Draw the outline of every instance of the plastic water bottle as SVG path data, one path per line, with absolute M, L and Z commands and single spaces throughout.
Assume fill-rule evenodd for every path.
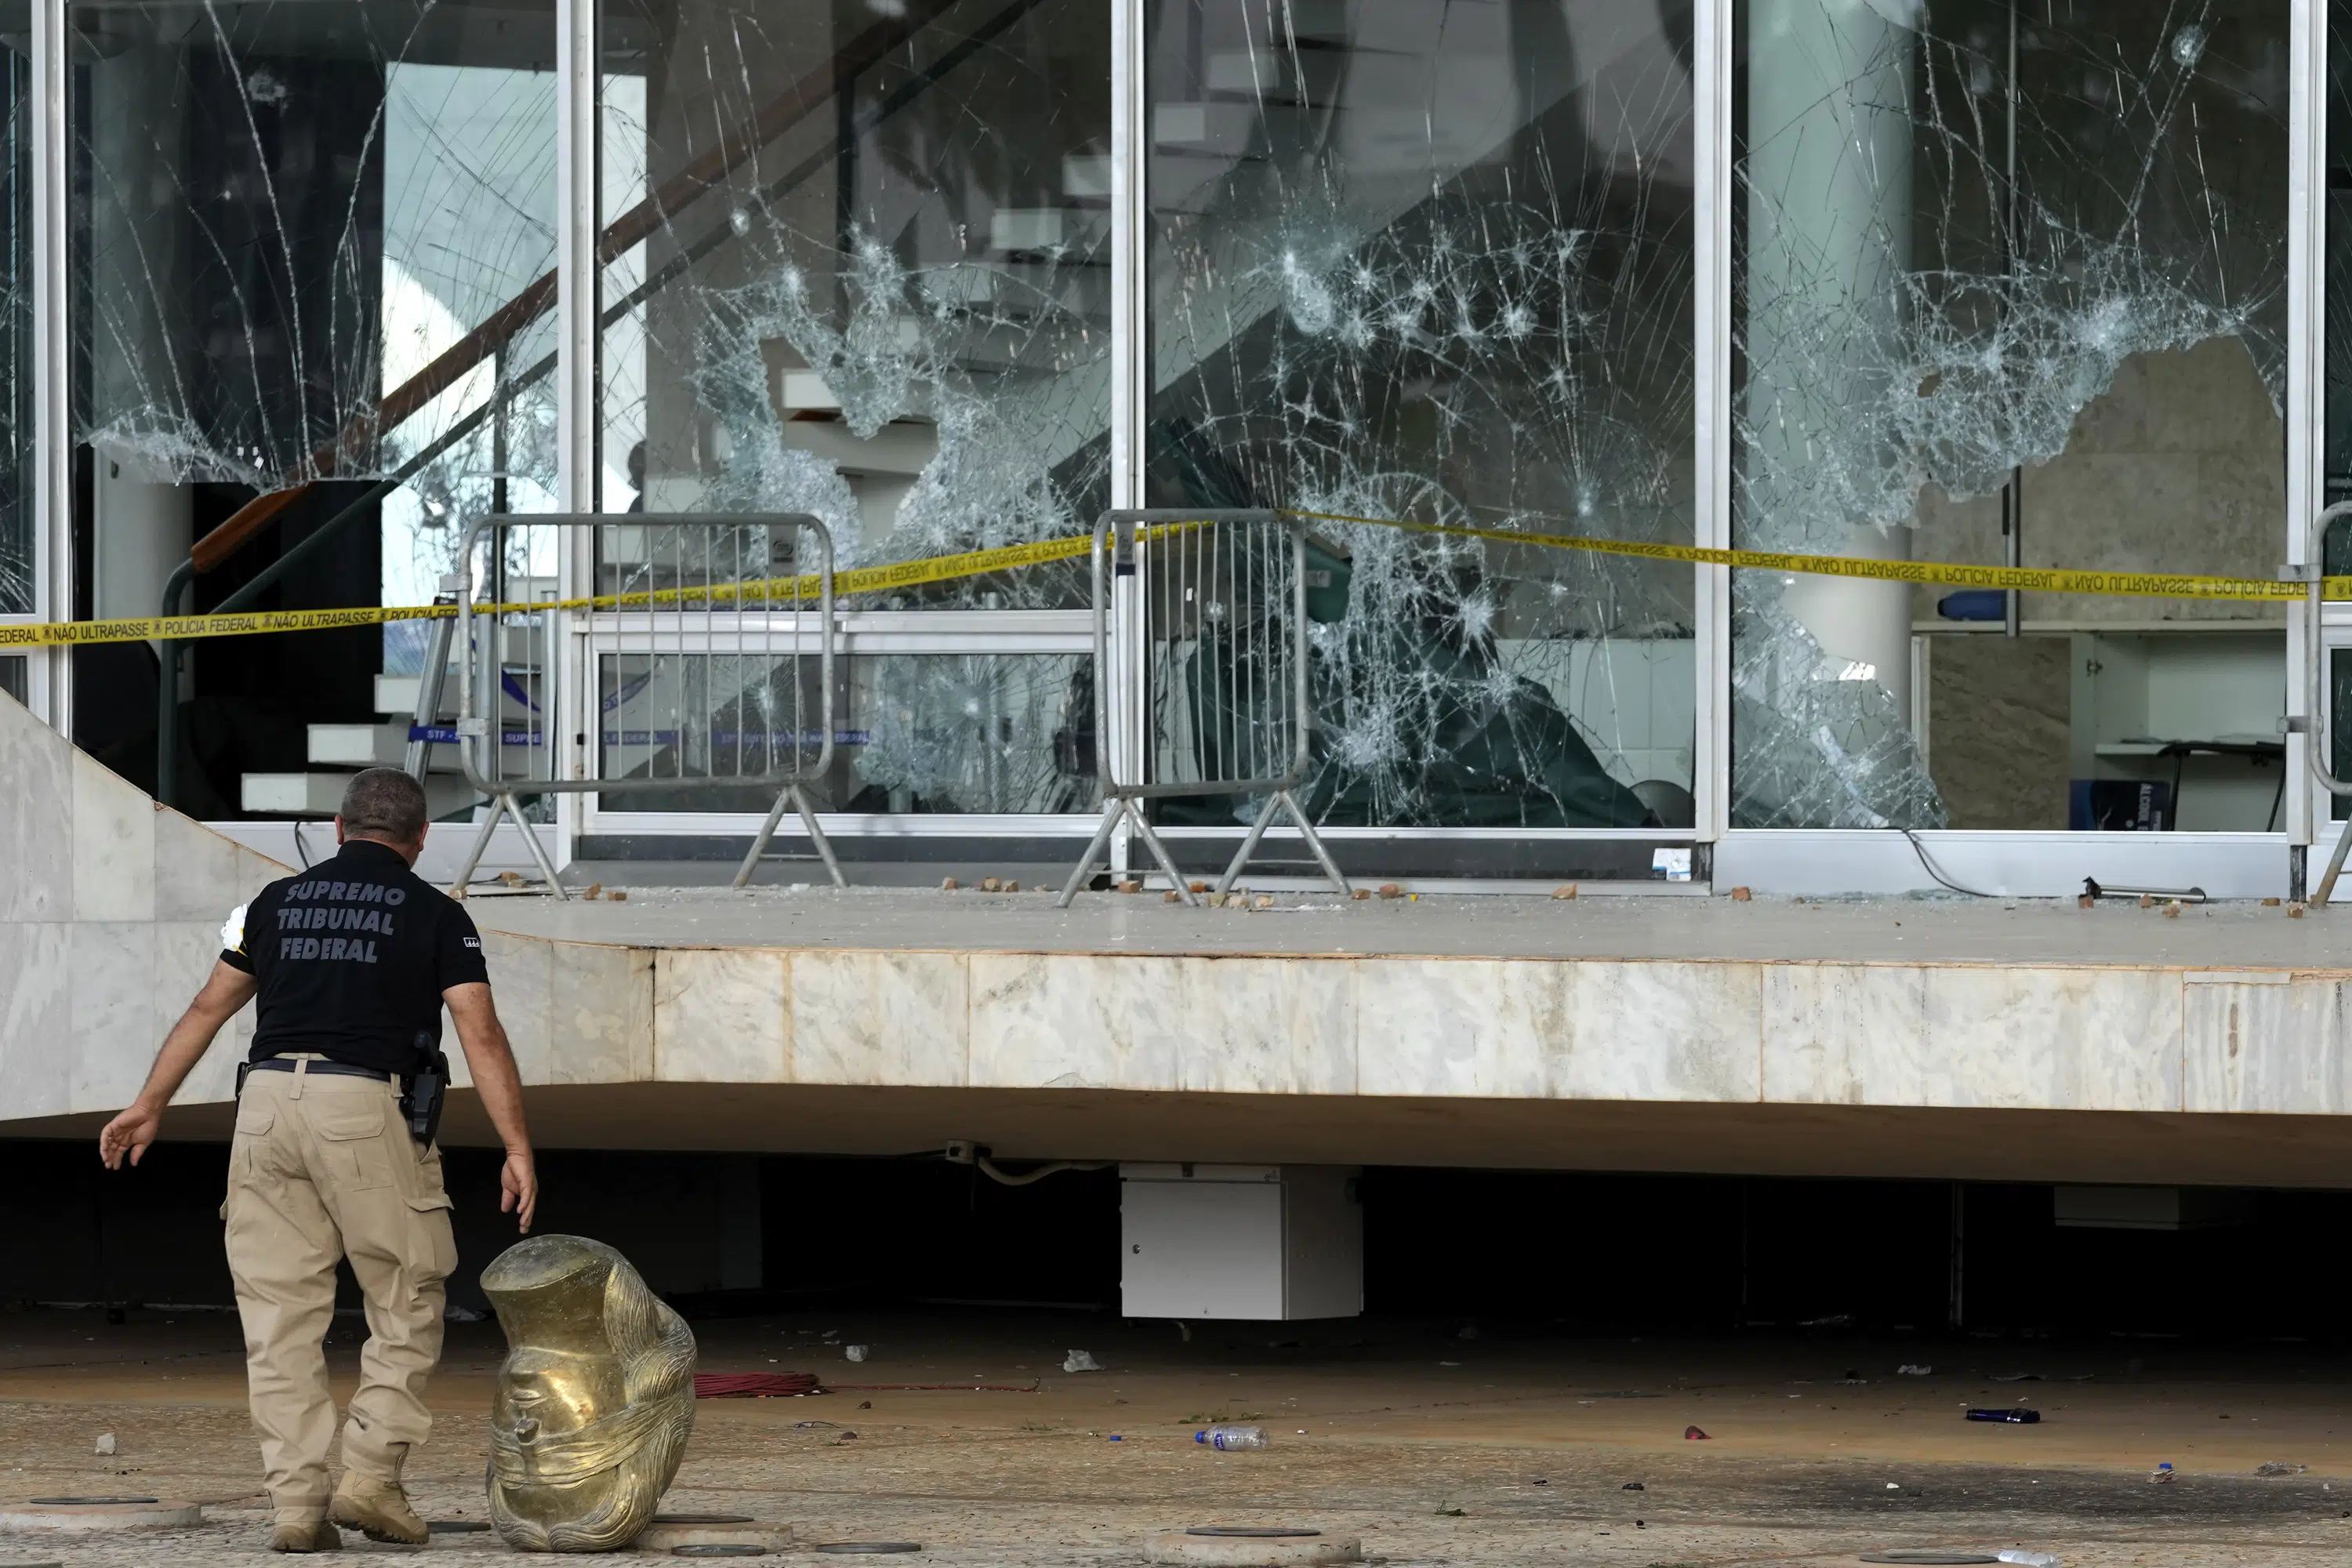
M 1222 1451 L 1265 1449 L 1269 1445 L 1265 1429 L 1257 1426 L 1217 1426 L 1195 1433 L 1195 1442 L 1212 1447 Z

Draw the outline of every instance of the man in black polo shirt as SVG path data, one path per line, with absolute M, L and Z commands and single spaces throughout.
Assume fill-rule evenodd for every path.
M 138 1100 L 102 1131 L 100 1155 L 110 1169 L 138 1162 L 157 1133 L 160 1113 L 221 1029 L 247 999 L 258 996 L 257 1029 L 239 1098 L 226 1205 L 226 1248 L 247 1346 L 249 1398 L 275 1516 L 270 1549 L 300 1552 L 339 1547 L 338 1521 L 374 1539 L 424 1544 L 428 1533 L 400 1487 L 401 1464 L 431 1426 L 421 1393 L 441 1351 L 446 1280 L 457 1262 L 437 1147 L 413 1132 L 404 1093 L 437 1067 L 442 1007 L 454 1016 L 476 1090 L 505 1147 L 501 1205 L 529 1231 L 538 1192 L 516 1068 L 494 1007 L 478 936 L 463 907 L 412 873 L 427 829 L 425 791 L 399 770 L 371 768 L 353 778 L 336 820 L 340 853 L 298 876 L 271 883 L 224 927 L 224 950 L 206 984 L 169 1034 Z M 329 1494 L 327 1457 L 336 1426 L 320 1345 L 332 1316 L 337 1259 L 347 1258 L 364 1294 L 370 1335 L 342 1432 L 343 1479 Z

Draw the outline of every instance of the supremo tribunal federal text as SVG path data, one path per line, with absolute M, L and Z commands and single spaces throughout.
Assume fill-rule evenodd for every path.
M 294 884 L 287 889 L 287 904 L 275 910 L 278 931 L 338 931 L 394 935 L 394 910 L 406 900 L 406 889 L 375 883 L 314 879 Z M 346 937 L 305 937 L 281 934 L 278 957 L 284 960 L 317 959 L 376 963 L 376 942 Z M 325 900 L 294 908 L 297 900 Z

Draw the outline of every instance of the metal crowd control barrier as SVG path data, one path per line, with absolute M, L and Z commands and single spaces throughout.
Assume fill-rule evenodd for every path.
M 2338 501 L 2323 509 L 2310 522 L 2305 563 L 2281 566 L 2282 579 L 2305 581 L 2308 585 L 2308 620 L 2305 634 L 2306 666 L 2305 698 L 2312 712 L 2282 719 L 2281 731 L 2305 735 L 2307 763 L 2315 781 L 2334 798 L 2352 796 L 2352 783 L 2335 778 L 2322 745 L 2332 744 L 2333 705 L 2325 656 L 2324 583 L 2327 529 L 2335 520 L 2352 514 L 2352 501 Z M 2309 893 L 2310 905 L 2326 910 L 2352 847 L 2352 822 L 2337 834 L 2336 842 L 2320 881 Z M 2329 827 L 2334 827 L 2332 809 L 2327 815 Z
M 794 808 L 835 886 L 847 885 L 803 788 L 831 765 L 835 738 L 835 559 L 830 531 L 817 517 L 800 513 L 645 514 L 489 515 L 465 534 L 456 590 L 456 641 L 461 652 L 457 747 L 467 783 L 494 802 L 457 879 L 461 889 L 471 877 L 501 816 L 512 816 L 555 896 L 567 897 L 518 797 L 593 793 L 604 795 L 715 788 L 774 790 L 774 802 L 732 883 L 746 887 L 788 807 Z M 646 597 L 590 610 L 584 657 L 570 658 L 555 645 L 556 534 L 585 533 L 597 595 Z M 568 712 L 586 719 L 596 762 L 559 777 L 555 740 Z M 488 541 L 487 604 L 549 603 L 550 611 L 508 610 L 486 616 L 474 603 L 478 547 Z M 817 584 L 813 605 L 793 581 L 812 574 Z
M 1065 908 L 1091 876 L 1122 819 L 1132 824 L 1186 905 L 1195 903 L 1189 884 L 1141 808 L 1144 800 L 1198 795 L 1265 795 L 1265 805 L 1215 889 L 1228 892 L 1279 810 L 1287 812 L 1332 884 L 1344 895 L 1350 888 L 1292 792 L 1310 773 L 1312 715 L 1309 684 L 1307 533 L 1304 522 L 1266 510 L 1117 510 L 1104 514 L 1091 535 L 1095 737 L 1104 817 L 1057 901 Z M 1138 527 L 1153 530 L 1147 637 L 1192 644 L 1187 685 L 1193 702 L 1192 739 L 1201 760 L 1202 778 L 1152 782 L 1120 778 L 1108 713 L 1110 583 L 1105 575 L 1106 543 L 1111 542 L 1116 577 L 1135 578 Z M 1156 726 L 1147 725 L 1147 748 L 1157 750 Z

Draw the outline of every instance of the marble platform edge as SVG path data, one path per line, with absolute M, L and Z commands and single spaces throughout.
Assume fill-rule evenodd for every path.
M 898 953 L 958 958 L 989 955 L 1002 957 L 1282 961 L 1304 963 L 1383 962 L 1537 964 L 1774 965 L 1909 971 L 1923 968 L 2006 971 L 2021 967 L 2223 976 L 2241 974 L 2283 975 L 2321 981 L 2352 980 L 2352 965 L 2104 960 L 2038 955 L 2004 958 L 1671 955 L 1598 953 L 1544 954 L 1438 952 L 1404 948 L 1339 952 L 1276 948 L 1139 947 L 1009 943 L 989 946 L 909 942 L 808 943 L 638 938 L 609 940 L 548 934 L 499 924 L 472 909 L 479 929 L 511 938 L 568 946 L 646 952 L 760 952 L 783 954 Z

